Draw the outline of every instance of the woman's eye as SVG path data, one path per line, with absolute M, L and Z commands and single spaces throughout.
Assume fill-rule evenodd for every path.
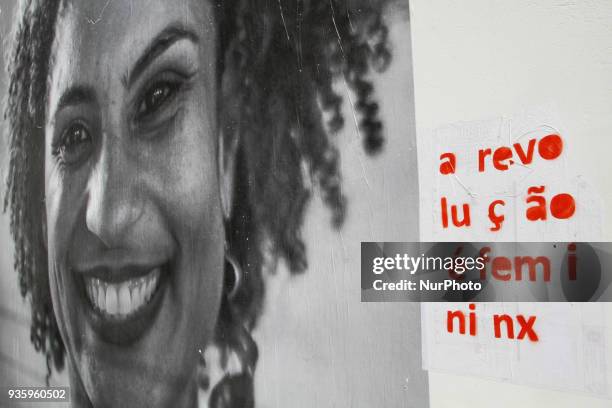
M 145 92 L 138 106 L 137 113 L 137 117 L 141 119 L 156 112 L 173 96 L 177 89 L 177 84 L 165 81 L 164 82 L 160 82 L 154 85 Z
M 63 164 L 75 164 L 87 157 L 91 150 L 92 144 L 92 138 L 87 128 L 82 123 L 75 123 L 68 128 L 62 135 L 58 145 L 54 151 L 55 154 Z

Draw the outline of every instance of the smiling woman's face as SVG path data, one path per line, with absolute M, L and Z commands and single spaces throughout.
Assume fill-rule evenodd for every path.
M 216 31 L 212 6 L 206 1 L 167 2 L 163 0 L 71 1 L 60 14 L 57 25 L 47 111 L 45 147 L 45 187 L 51 293 L 58 323 L 69 354 L 71 385 L 96 405 L 123 406 L 181 405 L 194 396 L 197 353 L 212 338 L 223 290 L 223 227 L 218 178 L 216 107 Z

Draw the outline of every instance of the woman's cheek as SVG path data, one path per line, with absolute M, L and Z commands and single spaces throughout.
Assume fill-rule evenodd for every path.
M 202 224 L 202 217 L 210 220 L 211 213 L 214 209 L 215 202 L 214 198 L 219 194 L 217 171 L 216 165 L 217 161 L 214 146 L 215 137 L 201 125 L 201 120 L 197 120 L 197 110 L 187 106 L 180 110 L 179 117 L 172 128 L 167 151 L 159 155 L 166 159 L 157 161 L 163 165 L 159 170 L 162 180 L 160 193 L 172 202 L 176 214 L 180 214 L 192 227 Z
M 56 171 L 47 179 L 46 194 L 45 200 L 46 204 L 46 211 L 48 246 L 49 257 L 58 263 L 60 267 L 64 267 L 68 261 L 68 251 L 75 233 L 79 227 L 84 229 L 85 225 L 79 226 L 79 222 L 85 224 L 84 212 L 86 201 L 86 169 L 79 169 L 78 171 L 60 170 Z
M 84 188 L 86 184 L 86 175 L 84 170 L 70 174 L 60 169 L 54 164 L 46 168 L 50 170 L 46 176 L 45 195 L 45 223 L 49 280 L 53 304 L 62 336 L 66 340 L 67 329 L 66 324 L 68 319 L 75 319 L 74 307 L 76 303 L 74 286 L 69 278 L 69 249 L 75 233 L 79 227 L 79 219 L 84 222 L 83 205 L 85 197 Z M 80 327 L 73 322 L 68 327 Z

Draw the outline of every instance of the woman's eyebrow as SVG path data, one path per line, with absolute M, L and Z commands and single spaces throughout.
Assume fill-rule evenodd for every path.
M 178 24 L 171 24 L 159 33 L 145 50 L 140 58 L 136 62 L 130 72 L 123 78 L 124 87 L 129 88 L 151 63 L 154 60 L 176 42 L 183 39 L 187 39 L 194 43 L 198 44 L 198 36 L 192 31 Z
M 82 85 L 78 85 L 72 87 L 62 94 L 57 105 L 56 112 L 60 111 L 66 107 L 81 104 L 90 103 L 94 101 L 96 97 L 95 92 L 91 87 Z

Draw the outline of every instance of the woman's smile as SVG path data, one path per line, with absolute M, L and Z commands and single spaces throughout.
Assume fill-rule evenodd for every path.
M 157 267 L 148 272 L 144 277 L 140 277 L 130 278 L 114 283 L 99 278 L 91 277 L 84 278 L 86 291 L 89 300 L 96 311 L 100 312 L 103 316 L 111 319 L 124 320 L 131 316 L 142 307 L 149 303 L 150 299 L 157 289 L 159 283 L 161 268 Z
M 124 344 L 136 341 L 151 327 L 159 313 L 166 287 L 169 281 L 168 276 L 170 268 L 168 263 L 152 267 L 128 266 L 114 271 L 109 268 L 101 267 L 82 273 L 75 271 L 75 279 L 81 284 L 77 285 L 81 294 L 80 298 L 87 313 L 89 322 L 98 335 L 106 341 L 115 344 Z

